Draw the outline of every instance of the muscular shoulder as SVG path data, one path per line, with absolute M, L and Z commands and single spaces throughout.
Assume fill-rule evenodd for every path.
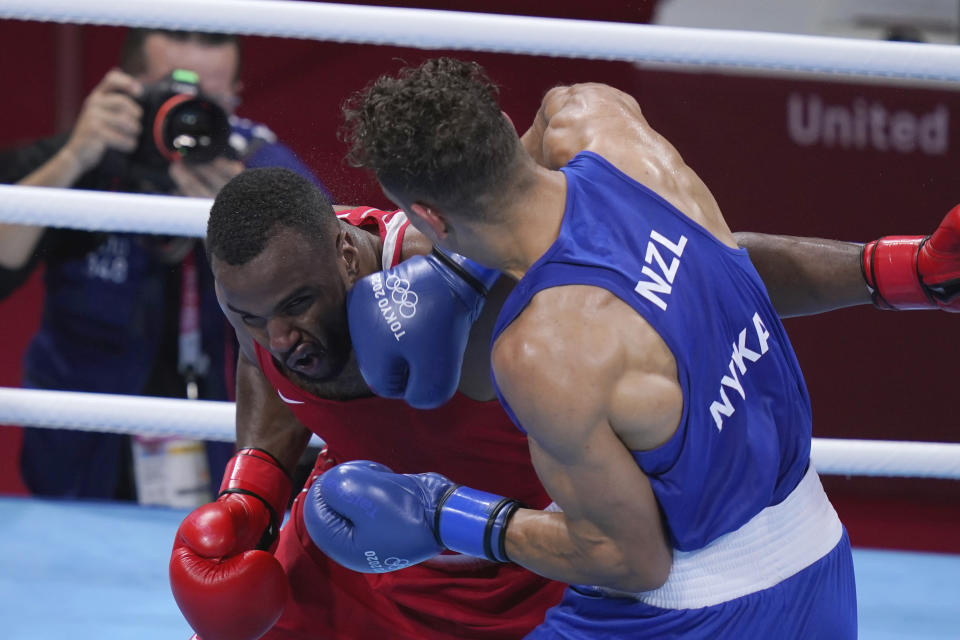
M 580 151 L 589 150 L 600 154 L 615 162 L 622 147 L 633 147 L 635 154 L 646 124 L 638 104 L 633 97 L 609 85 L 594 83 L 587 83 L 555 88 L 546 93 L 539 116 L 543 121 L 544 130 L 542 143 L 544 158 L 553 169 L 564 165 Z
M 524 427 L 543 442 L 566 442 L 571 448 L 587 440 L 592 429 L 609 425 L 633 449 L 646 449 L 658 445 L 675 430 L 683 406 L 672 355 L 652 327 L 623 302 L 605 290 L 584 286 L 565 286 L 545 290 L 537 294 L 525 310 L 497 341 L 492 355 L 495 376 L 502 392 Z M 553 451 L 554 456 L 563 457 L 564 451 Z
M 636 100 L 628 94 L 610 85 L 599 83 L 581 83 L 572 85 L 555 87 L 546 93 L 543 102 L 543 114 L 551 124 L 559 126 L 569 126 L 587 117 L 610 115 L 616 117 L 626 116 L 633 118 L 640 115 L 640 109 Z M 595 126 L 603 127 L 606 123 L 593 122 Z
M 736 246 L 715 199 L 707 186 L 691 167 L 687 165 L 676 148 L 647 122 L 638 103 L 632 96 L 607 85 L 597 84 L 584 84 L 554 89 L 546 96 L 542 110 L 548 123 L 543 136 L 544 157 L 565 163 L 580 151 L 588 150 L 599 154 L 625 174 L 654 191 L 729 246 Z

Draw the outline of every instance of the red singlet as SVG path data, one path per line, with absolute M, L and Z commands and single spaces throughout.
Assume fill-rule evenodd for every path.
M 499 565 L 455 554 L 446 554 L 418 566 L 387 574 L 362 574 L 345 569 L 323 555 L 311 542 L 301 519 L 305 489 L 295 501 L 289 521 L 282 530 L 276 555 L 289 576 L 292 596 L 281 619 L 264 640 L 332 638 L 339 640 L 505 640 L 522 637 L 542 621 L 546 609 L 558 602 L 565 585 L 548 580 L 513 564 Z M 519 499 L 532 508 L 543 508 L 550 502 L 530 463 L 526 439 L 496 401 L 476 402 L 458 393 L 449 403 L 433 411 L 415 410 L 402 401 L 373 397 L 343 402 L 321 399 L 298 388 L 281 373 L 268 353 L 256 344 L 257 358 L 262 371 L 300 421 L 326 442 L 330 456 L 319 460 L 306 486 L 330 464 L 357 459 L 375 460 L 400 473 L 438 472 L 462 484 Z M 383 241 L 383 269 L 389 268 L 399 261 L 403 235 L 409 223 L 403 213 L 359 208 L 337 214 L 357 227 L 376 226 Z

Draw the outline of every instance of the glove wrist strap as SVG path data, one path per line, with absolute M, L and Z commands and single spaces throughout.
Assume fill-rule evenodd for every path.
M 278 530 L 292 492 L 292 481 L 278 461 L 267 452 L 260 449 L 248 448 L 239 450 L 227 464 L 218 497 L 228 494 L 235 493 L 250 495 L 260 500 L 270 513 L 271 525 L 263 537 L 274 538 Z
M 490 289 L 500 276 L 500 271 L 485 267 L 462 255 L 434 248 L 433 255 L 459 276 L 482 296 L 486 296 Z
M 861 267 L 864 278 L 872 294 L 874 305 L 881 309 L 897 309 L 901 310 L 937 308 L 937 304 L 924 289 L 917 271 L 917 254 L 924 237 L 914 236 L 888 236 L 866 244 L 861 248 Z
M 511 517 L 522 505 L 517 501 L 512 499 L 463 486 L 455 486 L 441 500 L 436 511 L 435 531 L 441 544 L 454 551 L 468 555 L 485 558 L 494 562 L 509 562 L 505 549 L 506 528 Z

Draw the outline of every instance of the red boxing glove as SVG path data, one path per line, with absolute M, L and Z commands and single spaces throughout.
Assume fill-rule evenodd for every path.
M 871 290 L 875 306 L 882 309 L 940 309 L 950 312 L 960 312 L 960 205 L 956 205 L 945 217 L 937 229 L 930 236 L 887 236 L 866 244 L 861 251 L 861 266 L 865 281 Z
M 179 527 L 169 567 L 172 593 L 185 619 L 203 640 L 255 640 L 265 634 L 282 614 L 289 592 L 287 576 L 272 552 L 276 545 L 278 531 L 291 493 L 291 480 L 277 461 L 264 451 L 256 449 L 241 449 L 228 463 L 217 501 L 201 506 L 188 515 Z

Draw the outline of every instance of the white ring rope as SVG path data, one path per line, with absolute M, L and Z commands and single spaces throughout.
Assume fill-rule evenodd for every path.
M 235 404 L 231 402 L 177 399 L 127 395 L 12 388 L 0 387 L 0 424 L 139 435 L 154 437 L 177 436 L 190 439 L 229 442 L 235 442 Z M 314 435 L 311 444 L 322 445 L 322 440 Z
M 206 223 L 212 203 L 211 199 L 93 191 L 70 189 L 0 185 L 0 222 L 103 231 L 162 234 L 204 238 L 206 231 Z
M 227 402 L 205 401 L 89 393 L 7 388 L 0 387 L 0 424 L 13 424 L 51 428 L 63 428 L 154 436 L 178 436 L 191 439 L 233 442 L 235 435 L 235 404 Z M 813 438 L 811 457 L 819 473 L 833 475 L 897 476 L 960 479 L 960 443 L 905 442 L 865 440 Z M 323 441 L 314 435 L 311 443 L 320 446 Z
M 960 443 L 948 443 L 905 441 L 813 438 L 811 457 L 818 472 L 828 475 L 887 476 L 900 476 L 960 479 Z
M 811 73 L 955 82 L 960 81 L 960 50 L 957 46 L 863 40 L 845 38 L 676 27 L 405 8 L 375 7 L 282 0 L 27 0 L 0 0 L 0 18 L 213 31 L 429 49 L 467 50 L 659 63 L 688 67 L 807 72 Z

